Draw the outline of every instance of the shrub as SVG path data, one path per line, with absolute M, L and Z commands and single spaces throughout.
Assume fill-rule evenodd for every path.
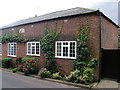
M 64 79 L 66 79 L 66 81 L 71 82 L 76 82 L 77 81 L 77 77 L 81 74 L 79 70 L 75 70 L 74 72 L 70 72 L 72 73 Z
M 31 60 L 35 60 L 35 58 L 33 57 L 24 57 L 26 58 L 22 58 L 22 62 L 25 63 L 27 60 L 29 62 Z
M 58 66 L 55 60 L 48 60 L 46 64 L 47 71 L 48 69 L 52 74 L 58 72 Z
M 18 71 L 24 72 L 23 71 L 23 65 L 21 64 L 19 65 L 17 65 Z
M 47 71 L 42 71 L 44 72 L 40 72 L 40 77 L 43 78 L 51 78 L 51 72 Z
M 13 73 L 14 73 L 20 70 L 18 68 L 14 68 L 13 70 L 12 68 Z
M 46 68 L 41 68 L 39 71 L 39 75 L 42 71 L 43 72 L 48 70 Z
M 74 60 L 73 63 L 73 70 L 76 70 L 77 69 L 82 71 L 82 68 L 86 66 L 87 66 L 87 62 L 83 61 L 77 62 L 79 61 Z
M 25 74 L 37 74 L 39 70 L 38 65 L 38 61 L 36 60 L 30 60 L 25 62 L 24 62 L 22 66 L 22 70 L 24 73 Z
M 62 76 L 58 73 L 54 73 L 52 76 L 53 79 L 60 79 L 58 80 L 62 79 Z
M 82 74 L 82 76 L 81 74 L 78 78 L 77 76 L 77 82 L 84 83 L 85 84 L 93 82 L 94 78 L 94 72 L 93 68 L 86 67 L 85 69 L 84 67 L 84 70 Z
M 1 59 L 2 63 L 2 68 L 11 68 L 12 66 L 12 62 L 11 64 L 12 58 L 3 58 Z
M 18 65 L 22 64 L 22 58 L 20 57 L 16 59 L 16 65 Z
M 72 73 L 64 79 L 66 79 L 66 81 L 80 83 L 88 84 L 91 83 L 94 79 L 94 69 L 89 67 L 85 67 L 83 70 L 83 72 L 80 72 L 80 70 L 75 70 L 74 72 L 70 72 Z
M 97 58 L 93 58 L 88 62 L 87 66 L 93 68 L 97 65 Z

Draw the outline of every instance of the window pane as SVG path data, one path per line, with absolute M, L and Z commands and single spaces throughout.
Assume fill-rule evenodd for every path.
M 61 43 L 57 43 L 57 56 L 61 56 Z
M 39 50 L 36 50 L 36 54 L 39 54 Z
M 14 55 L 16 55 L 16 44 L 14 44 L 14 48 L 13 49 Z
M 68 45 L 68 42 L 63 42 L 63 45 Z
M 16 44 L 14 43 L 9 43 L 8 46 L 8 55 L 15 56 L 16 54 Z
M 35 45 L 35 43 L 32 43 L 32 45 Z
M 40 50 L 39 43 L 36 43 L 36 54 L 39 54 L 40 51 L 39 48 Z
M 70 57 L 75 57 L 75 42 L 70 42 Z
M 31 54 L 31 43 L 28 43 L 28 54 Z
M 63 47 L 63 56 L 68 56 L 68 47 Z
M 28 45 L 28 54 L 32 55 L 36 55 L 40 54 L 40 43 L 38 42 L 29 42 Z
M 35 54 L 35 46 L 32 46 L 32 54 Z
M 60 58 L 70 58 L 74 59 L 76 56 L 76 42 L 74 41 L 58 41 L 56 45 L 56 56 L 60 56 Z

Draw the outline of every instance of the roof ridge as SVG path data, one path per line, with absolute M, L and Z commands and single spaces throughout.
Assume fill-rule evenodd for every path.
M 73 8 L 62 10 L 57 11 L 45 14 L 38 16 L 28 18 L 20 20 L 17 21 L 10 24 L 4 26 L 0 28 L 1 29 L 3 29 L 16 26 L 22 25 L 26 24 L 33 23 L 41 21 L 53 19 L 58 18 L 70 16 L 81 14 L 84 14 L 94 12 L 98 10 L 95 10 L 81 7 L 76 7 L 74 8 Z
M 29 19 L 33 18 L 40 17 L 51 14 L 62 12 L 70 10 L 71 10 L 75 9 L 73 10 L 78 9 L 83 9 L 91 11 L 98 11 L 96 9 L 92 9 L 80 7 L 77 7 L 68 9 L 62 10 L 60 10 L 49 13 L 48 13 L 41 15 L 28 18 L 16 21 L 16 22 Z

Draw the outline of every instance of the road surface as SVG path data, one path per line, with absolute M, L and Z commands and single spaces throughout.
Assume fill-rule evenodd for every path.
M 54 82 L 44 80 L 35 78 L 22 75 L 10 72 L 4 71 L 2 71 L 2 88 L 77 88 L 79 87 L 69 86 L 71 85 L 66 85 Z M 80 89 L 78 90 L 82 90 L 84 89 Z

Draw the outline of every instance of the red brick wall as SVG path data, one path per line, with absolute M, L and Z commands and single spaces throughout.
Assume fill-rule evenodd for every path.
M 2 49 L 2 56 L 3 58 L 8 57 L 13 58 L 13 62 L 15 63 L 16 58 L 23 57 L 35 57 L 38 61 L 39 59 L 40 66 L 43 67 L 45 66 L 46 59 L 45 59 L 43 54 L 41 50 L 40 55 L 41 56 L 30 56 L 26 55 L 27 53 L 27 45 L 22 43 L 17 43 L 17 57 L 13 57 L 15 58 L 8 56 L 7 55 L 7 51 L 8 47 L 7 43 L 4 43 Z
M 31 24 L 21 26 L 13 27 L 14 29 L 13 31 L 12 28 L 10 28 L 2 31 L 4 32 L 8 31 L 17 32 L 20 28 L 24 28 L 25 29 L 25 33 L 22 34 L 23 37 L 28 38 L 38 38 L 38 39 L 44 35 L 44 30 L 46 23 L 52 29 L 56 26 L 58 31 L 60 31 L 60 27 L 62 30 L 60 36 L 59 35 L 58 40 L 65 41 L 74 41 L 76 36 L 78 32 L 78 26 L 79 24 L 83 26 L 85 26 L 87 21 L 88 21 L 89 29 L 89 41 L 88 43 L 90 48 L 90 52 L 92 56 L 96 56 L 98 59 L 99 61 L 100 47 L 100 40 L 99 35 L 100 31 L 99 16 L 95 15 L 87 15 L 85 16 L 78 16 L 74 17 L 64 18 L 53 20 L 47 21 Z M 72 61 L 74 60 L 68 59 L 63 59 L 58 58 L 54 59 L 56 60 L 60 67 L 62 72 L 69 75 L 72 70 Z M 17 57 L 26 57 L 26 44 L 19 44 L 21 43 L 17 44 Z M 34 57 L 40 60 L 40 64 L 43 68 L 45 66 L 45 62 L 46 60 L 41 50 L 40 57 Z M 115 28 L 116 30 L 116 27 L 110 23 L 104 20 L 104 25 L 104 29 L 106 29 L 105 27 L 110 28 L 107 26 L 111 26 L 112 30 L 106 31 L 106 33 L 109 32 L 113 31 L 113 33 Z M 7 57 L 7 45 L 6 42 L 3 46 L 3 57 Z M 96 76 L 95 77 L 97 81 L 99 78 L 99 64 L 98 64 L 95 70 L 96 70 L 95 73 Z M 108 47 L 106 43 L 101 46 Z M 114 44 L 110 46 L 112 47 L 116 47 L 117 46 L 113 46 L 116 44 Z M 116 31 L 114 35 L 118 34 L 117 33 Z M 104 33 L 103 35 L 102 33 L 103 37 L 105 37 Z M 110 36 L 109 39 L 111 38 Z M 116 37 L 115 40 L 116 42 Z M 103 43 L 105 42 L 104 40 Z M 108 39 L 107 37 L 106 39 Z M 110 25 L 107 25 L 108 24 Z
M 117 49 L 118 47 L 118 28 L 111 23 L 103 17 L 102 18 L 102 22 L 101 25 L 102 23 L 102 28 L 101 33 L 102 31 L 102 38 L 101 36 L 102 42 L 101 45 L 102 43 L 102 48 L 105 49 Z

